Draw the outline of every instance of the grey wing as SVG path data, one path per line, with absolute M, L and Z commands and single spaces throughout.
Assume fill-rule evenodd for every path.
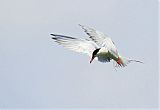
M 93 40 L 97 45 L 102 46 L 104 43 L 104 39 L 106 39 L 106 37 L 109 37 L 103 33 L 96 30 L 92 28 L 87 27 L 83 25 L 79 24 L 79 26 L 83 29 L 86 34 L 90 36 L 89 38 Z
M 64 47 L 76 52 L 83 53 L 88 54 L 86 55 L 92 56 L 92 52 L 99 47 L 98 46 L 97 44 L 96 44 L 92 41 L 87 40 L 83 39 L 79 39 L 67 36 L 54 34 L 50 34 L 53 36 L 55 36 L 51 38 L 55 40 L 55 42 L 56 42 Z
M 92 28 L 87 27 L 83 25 L 78 24 L 82 27 L 82 28 L 86 34 L 90 36 L 89 38 L 93 40 L 91 41 L 94 41 L 98 46 L 103 47 L 104 47 L 108 50 L 113 54 L 118 57 L 118 54 L 117 49 L 114 43 L 108 35 L 106 35 L 103 33 Z

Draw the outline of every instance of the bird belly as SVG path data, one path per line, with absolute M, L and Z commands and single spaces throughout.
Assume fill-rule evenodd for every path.
M 108 52 L 102 52 L 97 54 L 98 61 L 103 62 L 110 62 L 111 58 L 109 57 Z

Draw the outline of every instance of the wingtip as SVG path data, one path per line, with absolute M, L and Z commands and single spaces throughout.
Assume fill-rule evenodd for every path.
M 79 23 L 78 25 L 82 27 L 81 23 L 80 25 Z
M 49 35 L 56 36 L 55 34 L 51 34 Z
M 86 27 L 85 26 L 81 24 L 77 24 L 82 28 Z
M 56 40 L 58 39 L 55 37 L 50 38 Z
M 77 24 L 85 31 L 86 31 L 87 27 L 87 26 L 81 24 Z
M 51 39 L 57 40 L 56 39 L 55 35 L 53 34 L 49 34 L 55 37 L 51 37 Z
M 57 35 L 55 34 L 49 34 L 55 37 L 51 37 L 52 39 L 57 40 L 57 36 L 56 38 Z

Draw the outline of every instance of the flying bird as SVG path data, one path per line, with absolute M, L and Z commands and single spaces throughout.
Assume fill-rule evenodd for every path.
M 79 25 L 89 37 L 89 39 L 80 39 L 68 36 L 56 34 L 49 34 L 53 36 L 52 39 L 56 40 L 54 41 L 56 42 L 64 47 L 74 51 L 77 52 L 86 54 L 91 57 L 90 64 L 95 59 L 101 62 L 110 62 L 112 59 L 116 67 L 123 67 L 127 66 L 128 63 L 132 62 L 136 62 L 143 63 L 143 62 L 136 60 L 131 59 L 123 57 L 119 54 L 114 42 L 112 40 L 108 35 L 106 35 L 103 33 L 92 28 L 82 25 L 79 24 Z

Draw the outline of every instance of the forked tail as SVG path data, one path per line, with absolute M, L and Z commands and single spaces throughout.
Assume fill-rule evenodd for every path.
M 119 65 L 117 62 L 114 62 L 114 67 L 124 67 L 128 65 L 129 63 L 133 62 L 144 63 L 142 61 L 131 59 L 120 56 L 119 55 L 120 63 Z

